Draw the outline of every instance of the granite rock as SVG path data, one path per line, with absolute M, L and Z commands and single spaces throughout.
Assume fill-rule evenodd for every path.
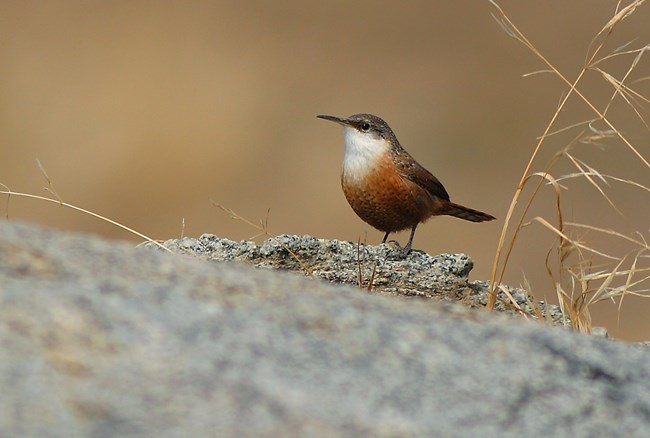
M 641 437 L 650 435 L 650 351 L 530 321 L 475 310 L 442 301 L 397 298 L 315 280 L 291 272 L 257 269 L 235 262 L 208 262 L 18 223 L 1 222 L 0 233 L 0 436 L 40 437 L 115 436 L 425 436 L 510 437 L 533 436 L 574 437 L 611 436 Z
M 489 281 L 470 281 L 469 276 L 475 262 L 466 254 L 442 254 L 434 256 L 415 249 L 406 257 L 401 257 L 402 249 L 391 244 L 383 244 L 375 246 L 332 239 L 322 239 L 307 235 L 282 235 L 269 238 L 260 245 L 250 241 L 236 242 L 210 234 L 205 234 L 197 238 L 172 239 L 163 243 L 164 247 L 178 254 L 185 254 L 196 258 L 213 261 L 240 261 L 256 267 L 294 271 L 309 277 L 325 280 L 333 283 L 354 285 L 379 294 L 456 302 L 472 308 L 484 308 L 488 301 Z M 538 301 L 524 290 L 504 285 L 498 294 L 495 310 L 518 316 L 524 314 L 534 319 L 539 315 L 557 325 L 569 326 L 570 322 L 557 306 Z M 157 248 L 154 244 L 148 243 L 146 247 Z

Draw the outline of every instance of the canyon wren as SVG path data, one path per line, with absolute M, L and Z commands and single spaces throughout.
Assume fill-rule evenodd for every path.
M 401 145 L 389 125 L 382 118 L 369 114 L 356 114 L 346 118 L 320 114 L 316 117 L 341 124 L 344 128 L 344 155 L 342 167 L 341 184 L 345 195 L 351 207 L 364 222 L 385 233 L 382 243 L 386 243 L 389 234 L 410 228 L 411 232 L 408 242 L 404 249 L 404 255 L 409 254 L 417 226 L 432 216 L 448 215 L 474 222 L 492 221 L 496 218 L 486 213 L 451 202 L 447 192 L 439 180 L 417 162 Z

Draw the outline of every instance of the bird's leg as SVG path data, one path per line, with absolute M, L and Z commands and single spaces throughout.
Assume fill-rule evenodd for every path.
M 405 247 L 399 249 L 390 257 L 398 260 L 405 259 L 411 251 L 412 247 L 412 243 L 417 225 L 417 224 L 412 227 L 410 235 L 408 242 Z
M 388 237 L 390 233 L 391 232 L 386 232 L 386 233 L 381 243 L 383 244 L 386 243 Z
M 407 256 L 409 252 L 410 253 L 412 247 L 412 243 L 415 233 L 416 229 L 418 224 L 415 224 L 412 228 L 408 242 L 404 249 L 405 256 L 406 254 Z

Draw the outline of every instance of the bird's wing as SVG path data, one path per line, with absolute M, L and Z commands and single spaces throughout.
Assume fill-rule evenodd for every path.
M 394 161 L 399 173 L 402 177 L 415 183 L 426 190 L 432 196 L 441 198 L 446 200 L 450 199 L 446 190 L 440 181 L 427 170 L 418 163 L 405 151 L 402 150 L 394 156 Z

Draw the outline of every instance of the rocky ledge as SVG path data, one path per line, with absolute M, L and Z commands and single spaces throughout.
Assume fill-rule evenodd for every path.
M 401 249 L 389 244 L 375 246 L 332 239 L 322 239 L 307 235 L 283 235 L 269 238 L 260 245 L 250 241 L 236 242 L 207 233 L 197 238 L 184 238 L 165 241 L 163 246 L 175 253 L 212 261 L 239 261 L 261 268 L 296 271 L 310 277 L 326 280 L 333 283 L 354 285 L 368 291 L 385 295 L 413 297 L 460 303 L 470 308 L 483 308 L 487 304 L 489 283 L 485 281 L 469 281 L 469 275 L 475 264 L 467 254 L 443 254 L 432 256 L 422 251 L 414 250 L 406 257 L 401 257 Z M 497 296 L 496 310 L 515 315 L 524 315 L 533 318 L 541 316 L 556 324 L 568 325 L 569 321 L 562 313 L 559 307 L 536 300 L 524 290 L 503 285 Z M 151 243 L 144 245 L 153 248 L 157 247 Z

